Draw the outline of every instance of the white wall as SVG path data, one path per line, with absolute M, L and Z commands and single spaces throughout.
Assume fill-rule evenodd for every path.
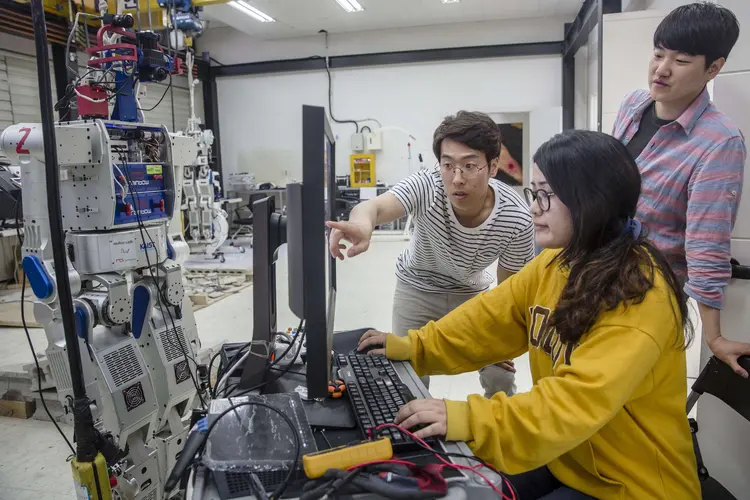
M 421 152 L 427 165 L 436 161 L 431 151 L 432 134 L 444 116 L 463 109 L 492 113 L 525 112 L 561 106 L 561 62 L 559 56 L 548 56 L 389 66 L 338 70 L 333 72 L 333 108 L 337 119 L 377 118 L 385 126 L 396 126 L 407 130 L 417 141 L 411 140 L 404 132 L 390 131 L 383 133 L 383 151 L 376 158 L 377 179 L 392 184 L 418 169 L 417 153 Z M 304 73 L 224 78 L 217 79 L 223 167 L 226 179 L 230 172 L 243 171 L 253 172 L 258 182 L 268 181 L 280 184 L 301 176 L 301 105 L 306 104 L 327 106 L 327 79 L 324 71 Z M 336 169 L 338 176 L 349 173 L 349 138 L 355 127 L 348 124 L 331 124 L 338 141 Z M 410 160 L 407 145 L 410 141 L 413 146 Z
M 571 20 L 560 18 L 544 18 L 540 19 L 523 19 L 508 21 L 493 21 L 448 25 L 365 31 L 329 35 L 327 47 L 324 35 L 273 40 L 263 40 L 252 37 L 232 28 L 213 28 L 206 31 L 196 42 L 199 51 L 207 51 L 217 60 L 224 64 L 230 64 L 309 57 L 315 55 L 330 56 L 483 45 L 552 41 L 562 41 L 564 24 Z
M 668 11 L 649 10 L 615 14 L 604 15 L 603 68 L 603 102 L 602 131 L 610 133 L 618 110 L 624 96 L 635 89 L 647 87 L 648 64 L 653 51 L 653 32 Z

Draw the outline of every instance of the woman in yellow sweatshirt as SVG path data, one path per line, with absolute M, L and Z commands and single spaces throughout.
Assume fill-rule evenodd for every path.
M 412 401 L 400 409 L 396 422 L 406 427 L 426 426 L 417 433 L 421 438 L 435 435 L 468 442 L 474 453 L 509 474 L 522 499 L 700 499 L 700 488 L 685 407 L 687 390 L 685 349 L 693 336 L 680 284 L 663 256 L 646 239 L 639 222 L 633 219 L 640 194 L 641 179 L 637 166 L 622 143 L 605 134 L 575 130 L 555 136 L 535 153 L 532 187 L 526 193 L 532 205 L 537 244 L 547 249 L 511 279 L 465 303 L 448 315 L 402 338 L 370 331 L 360 340 L 360 349 L 385 346 L 374 351 L 395 360 L 410 360 L 419 375 L 456 374 L 470 371 L 529 352 L 534 385 L 531 391 L 510 397 L 501 392 L 489 399 L 472 394 L 466 402 L 429 399 Z

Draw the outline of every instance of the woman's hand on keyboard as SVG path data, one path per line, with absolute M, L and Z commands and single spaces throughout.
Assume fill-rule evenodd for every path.
M 445 403 L 442 399 L 418 399 L 412 401 L 401 407 L 397 415 L 394 423 L 410 430 L 416 427 L 420 428 L 413 433 L 419 438 L 424 439 L 435 436 L 445 436 L 447 432 L 447 411 Z
M 370 330 L 361 337 L 356 351 L 360 354 L 365 354 L 374 355 L 385 354 L 386 333 L 381 332 L 374 330 Z

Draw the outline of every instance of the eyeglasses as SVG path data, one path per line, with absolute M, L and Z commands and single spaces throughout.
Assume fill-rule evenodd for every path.
M 535 191 L 529 188 L 524 188 L 524 194 L 526 199 L 530 206 L 532 205 L 534 201 L 537 201 L 540 208 L 543 212 L 550 210 L 550 198 L 555 196 L 554 194 L 546 191 L 542 189 L 535 190 Z
M 473 163 L 459 164 L 454 164 L 450 162 L 440 162 L 439 166 L 442 172 L 447 175 L 454 176 L 456 169 L 461 170 L 462 176 L 468 179 L 476 178 L 480 171 L 489 166 L 489 164 L 479 166 Z

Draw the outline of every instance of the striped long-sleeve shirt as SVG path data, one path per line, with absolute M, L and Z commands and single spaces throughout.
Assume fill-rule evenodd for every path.
M 529 206 L 510 186 L 491 178 L 488 185 L 494 189 L 495 203 L 492 213 L 481 225 L 471 228 L 465 227 L 458 221 L 445 189 L 439 169 L 433 168 L 422 170 L 399 182 L 390 191 L 401 203 L 406 213 L 414 217 L 414 229 L 410 245 L 398 256 L 396 274 L 401 282 L 426 292 L 449 292 L 459 294 L 474 294 L 488 289 L 493 279 L 486 269 L 497 259 L 499 266 L 511 272 L 517 272 L 534 257 L 534 232 Z
M 636 159 L 642 176 L 642 191 L 638 206 L 637 216 L 649 230 L 649 238 L 667 257 L 679 278 L 686 280 L 685 290 L 687 294 L 703 304 L 720 309 L 723 302 L 723 289 L 731 278 L 730 241 L 741 197 L 744 167 L 747 154 L 743 136 L 738 128 L 710 102 L 708 91 L 704 90 L 681 116 L 674 121 L 661 127 Z M 638 90 L 628 95 L 620 107 L 612 134 L 626 144 L 632 139 L 639 127 L 644 112 L 653 101 L 646 90 Z

